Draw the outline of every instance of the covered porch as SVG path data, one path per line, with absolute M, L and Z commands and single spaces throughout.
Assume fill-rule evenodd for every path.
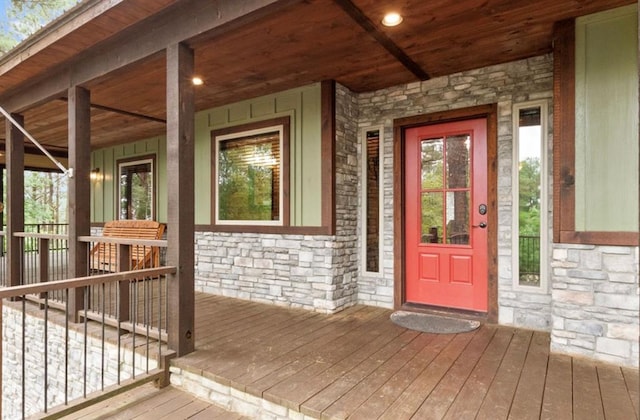
M 0 61 L 0 104 L 48 148 L 65 158 L 69 169 L 69 229 L 62 239 L 68 242 L 65 277 L 76 282 L 54 285 L 64 292 L 65 315 L 71 322 L 88 319 L 149 337 L 151 328 L 179 358 L 172 360 L 172 382 L 245 415 L 306 416 L 321 418 L 424 417 L 568 417 L 637 418 L 638 308 L 638 263 L 637 200 L 625 200 L 620 217 L 611 217 L 606 199 L 576 200 L 575 180 L 607 190 L 600 177 L 575 176 L 575 113 L 576 41 L 590 54 L 604 50 L 576 39 L 594 14 L 608 25 L 594 36 L 602 42 L 622 39 L 634 54 L 637 9 L 633 0 L 595 1 L 403 2 L 404 26 L 386 27 L 380 21 L 386 5 L 370 0 L 258 0 L 213 2 L 198 0 L 88 0 Z M 91 271 L 90 250 L 105 222 L 133 216 L 121 207 L 131 175 L 148 174 L 149 212 L 140 213 L 167 226 L 167 240 L 114 242 L 122 268 L 131 246 L 167 248 L 157 290 L 133 271 L 114 270 L 101 279 L 84 279 Z M 7 299 L 19 298 L 24 267 L 21 240 L 25 235 L 23 175 L 30 153 L 22 133 L 6 121 L 0 161 L 7 169 L 6 284 L 14 289 Z M 472 136 L 460 142 L 461 168 L 452 188 L 408 190 L 408 164 L 425 165 L 415 175 L 444 180 L 445 159 L 431 154 L 446 137 L 410 152 L 405 139 L 412 128 L 479 120 L 486 134 L 473 141 L 475 165 L 468 156 Z M 437 264 L 405 254 L 412 247 L 431 246 L 466 274 L 474 256 L 481 269 L 453 282 L 482 285 L 473 293 L 478 306 L 406 296 L 408 285 L 420 283 Z M 541 218 L 533 252 L 519 238 L 519 129 L 539 126 L 539 165 L 533 201 Z M 387 321 L 391 309 L 418 307 L 478 318 L 485 324 L 473 333 L 437 336 L 403 330 Z M 605 145 L 626 159 L 638 144 L 632 111 Z M 29 288 L 47 308 L 47 263 L 37 260 L 31 271 L 41 274 Z M 430 195 L 441 200 L 408 221 L 405 210 Z M 594 202 L 603 225 L 575 225 Z M 637 68 L 626 52 L 621 60 L 629 80 L 637 82 Z M 158 316 L 135 310 L 139 288 Z M 239 199 L 229 191 L 246 185 L 242 212 L 229 216 Z M 607 122 L 617 105 L 589 108 Z M 618 172 L 614 160 L 605 161 L 592 156 L 606 174 Z M 627 367 L 599 364 L 555 352 L 594 358 Z M 114 305 L 92 302 L 93 296 L 115 296 Z M 255 144 L 278 152 L 266 157 L 252 150 Z M 625 90 L 625 110 L 638 104 Z M 629 158 L 625 174 L 636 171 L 636 158 Z M 443 249 L 470 250 L 466 255 L 447 254 Z M 593 86 L 612 78 L 598 73 Z M 471 184 L 487 193 L 473 198 Z M 86 285 L 99 286 L 102 294 L 90 292 Z

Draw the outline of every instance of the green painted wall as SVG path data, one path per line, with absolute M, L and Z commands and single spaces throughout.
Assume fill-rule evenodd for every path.
M 638 30 L 637 5 L 633 5 L 577 19 L 576 24 L 576 214 L 576 231 L 638 231 L 638 170 L 639 166 L 638 135 Z
M 290 192 L 291 226 L 321 226 L 321 106 L 320 84 L 312 85 L 196 113 L 195 122 L 196 139 L 195 146 L 195 224 L 211 224 L 211 130 L 285 116 L 290 116 Z M 114 181 L 117 159 L 156 153 L 157 177 L 156 190 L 157 220 L 166 222 L 167 212 L 166 177 L 166 138 L 158 137 L 124 145 L 95 150 L 92 154 L 92 168 L 99 168 L 104 178 L 101 182 L 92 182 L 92 222 L 101 223 L 115 218 L 115 201 L 117 193 Z
M 166 188 L 159 188 L 160 185 L 166 185 L 166 139 L 161 136 L 140 141 L 93 151 L 91 157 L 91 169 L 100 168 L 100 179 L 91 183 L 91 221 L 101 223 L 116 219 L 116 207 L 115 203 L 117 195 L 116 185 L 117 163 L 120 159 L 127 159 L 138 156 L 155 155 L 156 177 L 154 186 L 156 201 L 156 220 L 166 221 L 167 215 L 167 199 Z

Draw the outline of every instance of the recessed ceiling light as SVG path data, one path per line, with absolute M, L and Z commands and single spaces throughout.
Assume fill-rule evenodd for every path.
M 403 20 L 402 16 L 399 13 L 395 12 L 391 12 L 386 14 L 382 20 L 382 24 L 385 26 L 391 27 L 399 25 Z
M 192 79 L 192 81 L 193 85 L 198 86 L 203 85 L 203 79 L 197 76 L 194 76 Z

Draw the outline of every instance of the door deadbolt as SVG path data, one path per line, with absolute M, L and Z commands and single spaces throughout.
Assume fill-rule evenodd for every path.
M 486 204 L 480 204 L 478 210 L 479 214 L 481 215 L 485 215 L 487 212 L 487 208 Z

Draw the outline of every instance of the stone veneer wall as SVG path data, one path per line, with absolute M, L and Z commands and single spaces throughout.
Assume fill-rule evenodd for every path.
M 625 365 L 638 367 L 639 361 L 639 309 L 638 282 L 639 248 L 630 247 L 554 244 L 552 260 L 552 287 L 553 305 L 552 309 L 553 325 L 551 333 L 551 349 L 558 352 L 583 355 L 600 360 Z
M 387 307 L 393 307 L 393 284 L 394 278 L 393 255 L 393 173 L 393 121 L 397 118 L 494 103 L 498 106 L 498 268 L 500 323 L 545 330 L 549 330 L 551 317 L 551 298 L 548 292 L 535 293 L 514 289 L 512 275 L 512 198 L 511 185 L 513 163 L 512 154 L 513 131 L 512 108 L 514 104 L 541 99 L 549 100 L 549 110 L 552 110 L 552 56 L 545 55 L 528 59 L 450 75 L 358 95 L 359 115 L 359 127 L 363 128 L 383 124 L 384 130 L 384 263 L 382 276 L 367 276 L 361 273 L 359 279 L 359 299 L 362 303 Z M 551 132 L 547 142 L 551 146 Z
M 2 374 L 2 418 L 7 419 L 21 418 L 22 338 L 22 312 L 4 304 L 2 311 Z M 26 339 L 24 356 L 25 360 L 25 417 L 44 411 L 44 321 L 41 315 L 30 315 L 33 304 L 28 304 L 25 320 Z M 132 351 L 120 347 L 120 366 L 118 366 L 118 347 L 105 342 L 105 353 L 103 357 L 101 340 L 89 336 L 87 343 L 87 394 L 101 389 L 101 366 L 104 361 L 104 387 L 116 384 L 118 368 L 123 381 L 131 377 L 133 356 Z M 48 347 L 48 408 L 64 404 L 65 352 L 64 327 L 50 320 L 48 324 L 47 339 Z M 84 334 L 80 326 L 80 331 L 69 329 L 68 378 L 68 402 L 83 396 L 84 354 Z M 136 354 L 135 358 L 136 374 L 142 374 L 146 368 L 146 357 Z M 149 359 L 149 370 L 157 368 L 156 360 Z
M 336 312 L 355 303 L 357 299 L 357 181 L 358 177 L 357 154 L 357 109 L 355 96 L 342 86 L 338 85 L 336 95 L 336 232 L 336 236 L 200 232 L 195 234 L 196 290 L 226 296 L 285 306 L 296 307 L 328 313 Z M 306 194 L 320 194 L 309 190 Z

